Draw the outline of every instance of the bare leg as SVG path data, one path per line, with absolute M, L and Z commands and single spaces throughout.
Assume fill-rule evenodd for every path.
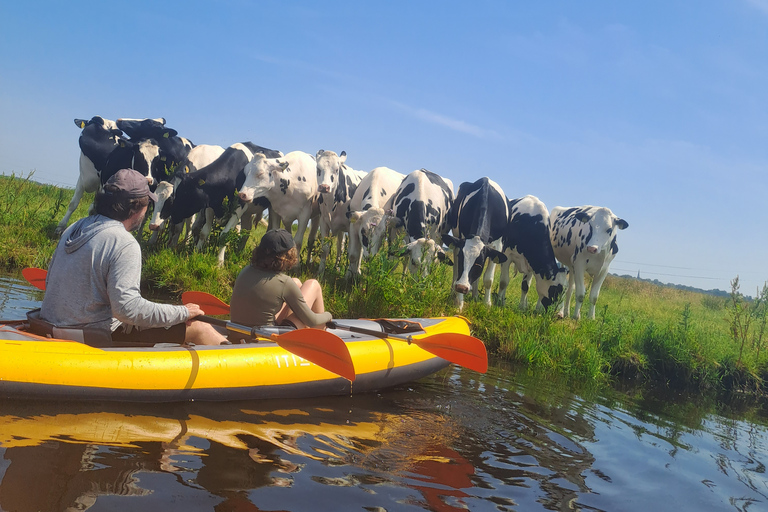
M 210 324 L 199 321 L 193 321 L 187 326 L 185 338 L 185 343 L 193 343 L 196 345 L 218 345 L 227 340 L 226 337 L 221 334 Z
M 315 313 L 321 313 L 325 311 L 324 306 L 324 301 L 322 293 L 322 289 L 318 281 L 314 279 L 309 279 L 303 283 L 296 278 L 292 278 L 301 291 L 309 308 Z M 283 321 L 287 320 L 294 324 L 297 328 L 302 328 L 307 327 L 293 312 L 285 303 L 276 316 L 276 323 L 280 325 Z

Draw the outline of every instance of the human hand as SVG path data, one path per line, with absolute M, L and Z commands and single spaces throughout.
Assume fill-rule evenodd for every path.
M 190 303 L 184 305 L 187 309 L 189 312 L 189 318 L 190 320 L 194 318 L 195 317 L 200 316 L 205 314 L 198 304 Z

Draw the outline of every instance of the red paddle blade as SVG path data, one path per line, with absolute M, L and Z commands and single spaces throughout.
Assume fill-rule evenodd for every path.
M 329 332 L 320 329 L 310 328 L 306 328 L 279 334 L 273 334 L 270 338 L 282 348 L 323 368 L 339 375 L 352 382 L 356 376 L 351 356 L 345 343 L 341 338 Z
M 427 351 L 451 362 L 481 373 L 487 373 L 488 364 L 487 351 L 484 343 L 479 338 L 459 333 L 439 333 L 422 338 L 410 340 L 414 344 Z
M 41 290 L 45 290 L 45 282 L 47 274 L 47 271 L 39 268 L 29 267 L 31 268 L 24 268 L 22 271 L 22 276 L 33 286 Z
M 213 295 L 205 292 L 193 291 L 187 291 L 182 293 L 182 302 L 185 304 L 191 303 L 198 304 L 208 315 L 225 315 L 230 313 L 230 306 Z

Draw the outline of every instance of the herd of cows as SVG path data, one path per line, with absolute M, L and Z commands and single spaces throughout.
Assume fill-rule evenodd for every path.
M 165 125 L 165 119 L 120 119 L 113 121 L 97 116 L 89 120 L 74 119 L 80 129 L 80 172 L 73 198 L 56 230 L 61 234 L 85 192 L 95 192 L 119 169 L 130 167 L 144 174 L 159 198 L 149 221 L 153 243 L 162 228 L 169 229 L 169 244 L 176 245 L 185 225 L 187 236 L 197 235 L 197 249 L 204 247 L 215 222 L 221 222 L 225 233 L 241 224 L 248 231 L 268 208 L 270 228 L 299 224 L 294 239 L 300 251 L 308 227 L 310 248 L 319 228 L 322 242 L 319 272 L 324 272 L 332 238 L 337 240 L 337 258 L 341 255 L 346 233 L 348 239 L 349 275 L 359 274 L 363 256 L 376 254 L 387 234 L 392 239 L 403 231 L 406 244 L 401 256 L 408 256 L 408 269 L 426 272 L 432 262 L 443 261 L 453 266 L 453 289 L 460 310 L 466 293 L 477 295 L 481 274 L 483 278 L 485 303 L 490 304 L 495 265 L 502 264 L 498 300 L 503 306 L 512 266 L 523 275 L 520 308 L 527 308 L 527 292 L 535 276 L 539 310 L 556 304 L 565 289 L 560 315 L 568 315 L 571 296 L 575 288 L 574 318 L 578 320 L 585 295 L 584 273 L 593 276 L 588 317 L 593 318 L 600 288 L 617 251 L 617 232 L 629 224 L 604 207 L 586 206 L 548 209 L 538 198 L 530 195 L 510 201 L 498 184 L 486 177 L 460 184 L 456 195 L 451 181 L 423 168 L 405 175 L 383 166 L 369 172 L 357 171 L 346 165 L 346 153 L 320 150 L 315 156 L 297 150 L 286 154 L 245 141 L 226 148 L 214 145 L 195 145 Z M 447 258 L 443 246 L 453 249 L 453 260 Z M 224 261 L 225 245 L 219 249 L 219 263 Z

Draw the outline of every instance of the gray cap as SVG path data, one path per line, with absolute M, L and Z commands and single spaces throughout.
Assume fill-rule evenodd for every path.
M 289 232 L 284 229 L 269 230 L 262 238 L 259 245 L 262 249 L 276 254 L 285 252 L 296 246 L 295 245 L 293 238 Z
M 147 178 L 138 171 L 129 168 L 120 170 L 108 179 L 105 185 L 112 185 L 118 189 L 107 192 L 114 195 L 118 195 L 125 198 L 134 199 L 148 196 L 155 204 L 158 199 L 156 194 L 150 191 Z

